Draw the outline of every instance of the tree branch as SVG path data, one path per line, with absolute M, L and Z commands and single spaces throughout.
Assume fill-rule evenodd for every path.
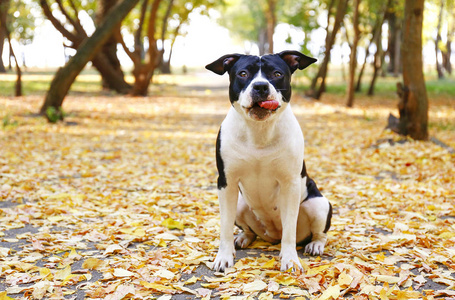
M 53 25 L 63 36 L 69 40 L 74 44 L 76 44 L 76 47 L 80 44 L 82 40 L 77 36 L 71 32 L 66 29 L 54 16 L 46 0 L 40 0 L 39 2 L 44 14 Z
M 156 41 L 155 37 L 156 27 L 156 22 L 158 10 L 160 4 L 162 0 L 154 0 L 152 4 L 151 11 L 149 17 L 149 21 L 147 35 L 149 43 L 148 53 L 149 57 L 149 62 L 146 64 L 149 66 L 156 66 L 159 61 L 157 61 L 157 56 Z
M 77 33 L 84 36 L 84 38 L 87 37 L 87 34 L 80 23 L 80 22 L 77 15 L 78 12 L 77 11 L 75 12 L 76 20 L 70 16 L 64 7 L 61 0 L 56 0 L 56 2 L 58 5 L 60 9 L 63 14 L 68 20 L 74 28 Z
M 168 4 L 168 6 L 164 17 L 163 18 L 161 34 L 161 39 L 163 43 L 163 47 L 164 49 L 164 44 L 165 36 L 167 29 L 167 25 L 170 14 L 173 6 L 174 0 L 170 0 Z
M 138 57 L 140 61 L 143 49 L 142 38 L 142 34 L 147 8 L 149 4 L 149 0 L 143 0 L 143 2 L 141 6 L 141 12 L 140 16 L 139 25 L 134 36 L 134 47 L 135 47 L 134 51 L 134 55 Z

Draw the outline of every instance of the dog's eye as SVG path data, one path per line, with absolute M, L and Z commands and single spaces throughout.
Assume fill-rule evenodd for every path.
M 277 71 L 274 72 L 274 77 L 278 77 L 276 78 L 283 76 L 283 74 L 281 72 Z
M 248 76 L 247 72 L 246 71 L 242 71 L 238 73 L 238 76 L 244 78 Z

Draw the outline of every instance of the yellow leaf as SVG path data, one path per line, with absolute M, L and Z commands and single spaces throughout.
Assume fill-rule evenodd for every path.
M 0 257 L 7 257 L 10 252 L 10 248 L 0 247 Z
M 114 269 L 114 276 L 119 277 L 129 277 L 134 275 L 134 273 L 122 268 L 118 268 Z
M 274 268 L 275 263 L 275 261 L 276 263 L 275 258 L 273 258 L 263 264 L 261 267 L 263 268 L 270 269 Z
M 314 275 L 318 274 L 327 269 L 331 266 L 327 264 L 328 265 L 324 265 L 314 268 L 310 269 L 307 271 L 307 275 Z
M 387 291 L 385 289 L 381 289 L 380 294 L 380 296 L 379 294 L 381 300 L 387 300 L 389 299 L 387 295 Z
M 7 293 L 6 291 L 4 292 L 0 292 L 0 300 L 15 300 L 15 299 L 8 296 L 7 297 Z
M 63 280 L 62 285 L 66 285 L 72 278 L 76 278 L 77 276 L 78 280 L 76 281 L 80 281 L 85 279 L 85 277 L 80 275 L 75 274 L 71 274 L 69 275 Z
M 334 285 L 336 286 L 331 286 L 324 291 L 322 295 L 318 298 L 318 300 L 322 300 L 337 299 L 340 295 L 340 286 L 338 285 Z
M 441 233 L 438 237 L 442 239 L 450 239 L 454 237 L 455 237 L 455 232 L 444 231 L 446 232 Z
M 154 276 L 161 277 L 159 278 L 164 278 L 169 280 L 175 277 L 175 274 L 173 272 L 163 269 L 161 269 L 154 273 Z
M 377 256 L 376 254 L 376 259 L 379 261 L 383 262 L 385 258 L 385 256 L 383 252 L 380 252 Z
M 348 274 L 347 274 L 344 272 L 340 274 L 338 278 L 338 284 L 342 287 L 346 287 L 350 285 L 353 280 L 353 277 Z
M 143 228 L 140 228 L 136 229 L 133 233 L 133 235 L 140 237 L 144 237 L 146 233 L 144 229 Z
M 380 275 L 372 274 L 376 279 L 377 281 L 386 282 L 392 284 L 398 283 L 400 279 L 399 277 L 386 275 Z
M 62 216 L 49 216 L 48 219 L 49 221 L 55 223 L 53 222 L 58 222 L 64 220 L 64 217 Z
M 39 273 L 40 271 L 40 277 L 43 279 L 47 279 L 52 280 L 53 276 L 50 269 L 43 267 L 44 268 L 40 268 Z
M 87 269 L 94 269 L 96 270 L 100 268 L 105 266 L 106 263 L 103 260 L 95 258 L 87 258 L 82 265 L 82 268 Z
M 157 291 L 162 292 L 174 291 L 174 289 L 172 287 L 165 285 L 154 283 L 150 283 L 146 281 L 140 281 L 140 284 L 145 287 L 148 288 L 153 289 Z
M 287 285 L 285 286 L 291 285 L 295 283 L 296 283 L 296 281 L 293 277 L 286 275 L 281 275 L 283 276 L 278 276 L 273 279 L 278 283 L 282 285 Z
M 71 266 L 69 265 L 62 269 L 56 272 L 54 278 L 57 280 L 62 280 L 62 281 L 66 279 L 70 274 L 71 276 Z
M 192 277 L 183 283 L 186 285 L 193 284 L 195 283 L 200 279 L 195 276 Z
M 258 292 L 264 290 L 267 286 L 267 284 L 261 280 L 256 280 L 252 282 L 244 285 L 243 290 L 243 292 L 247 293 Z
M 183 230 L 184 228 L 184 226 L 182 222 L 176 221 L 171 218 L 167 218 L 167 219 L 163 221 L 161 225 L 167 227 L 169 229 L 176 229 Z

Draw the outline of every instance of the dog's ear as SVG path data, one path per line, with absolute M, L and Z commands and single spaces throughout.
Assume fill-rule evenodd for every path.
M 205 68 L 219 75 L 223 75 L 225 72 L 230 70 L 231 68 L 235 63 L 242 55 L 240 54 L 229 54 L 221 57 L 215 61 L 205 66 Z
M 317 59 L 309 57 L 297 51 L 293 51 L 289 50 L 288 51 L 284 51 L 277 54 L 286 62 L 286 63 L 289 67 L 291 71 L 291 73 L 295 73 L 293 72 L 298 69 L 302 70 L 304 69 L 313 63 L 317 61 Z

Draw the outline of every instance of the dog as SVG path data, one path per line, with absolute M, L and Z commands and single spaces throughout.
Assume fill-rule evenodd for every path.
M 296 244 L 306 243 L 305 252 L 314 255 L 322 255 L 327 239 L 327 232 L 330 226 L 332 214 L 332 207 L 328 200 L 321 194 L 315 183 L 307 174 L 304 158 L 304 137 L 298 122 L 291 109 L 291 75 L 298 69 L 303 70 L 317 60 L 296 51 L 284 51 L 280 53 L 261 56 L 234 54 L 226 55 L 207 65 L 207 69 L 219 75 L 228 72 L 230 80 L 229 93 L 231 107 L 220 128 L 216 142 L 216 163 L 218 171 L 217 185 L 220 210 L 220 245 L 212 268 L 217 271 L 222 271 L 234 265 L 235 248 L 246 248 L 258 237 L 272 243 L 281 243 L 281 271 L 302 269 L 297 253 Z M 243 231 L 234 238 L 234 223 Z

